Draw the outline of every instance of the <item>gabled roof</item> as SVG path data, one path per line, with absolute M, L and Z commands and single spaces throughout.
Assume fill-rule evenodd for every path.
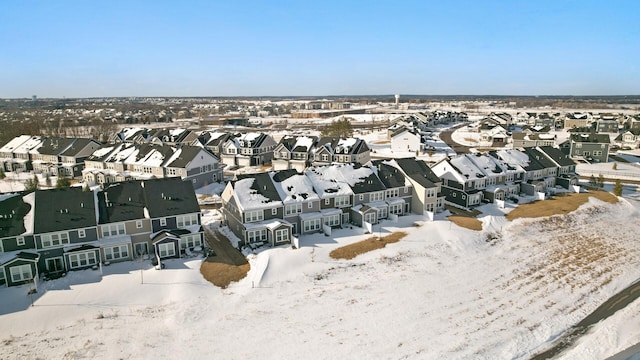
M 173 155 L 166 160 L 165 166 L 169 167 L 182 168 L 186 167 L 192 161 L 200 154 L 208 156 L 217 162 L 217 158 L 207 150 L 203 148 L 193 146 L 183 145 L 177 149 Z
M 314 189 L 311 180 L 307 178 L 307 176 L 298 173 L 293 169 L 269 173 L 273 182 L 274 186 L 278 193 L 283 203 L 291 203 L 318 200 L 319 198 Z
M 346 182 L 341 175 L 341 173 L 346 167 L 353 168 L 352 164 L 337 164 L 333 165 L 320 167 L 310 167 L 305 171 L 305 175 L 310 179 L 316 192 L 320 198 L 330 197 L 334 196 L 353 195 L 353 192 L 349 183 Z
M 3 152 L 7 153 L 12 152 L 18 147 L 23 144 L 31 138 L 31 136 L 29 135 L 19 135 L 21 136 L 17 136 L 0 148 L 0 152 Z
M 359 194 L 386 190 L 386 188 L 382 181 L 380 180 L 375 172 L 368 167 L 363 167 L 360 169 L 367 169 L 370 173 L 366 177 L 360 177 L 351 187 L 354 193 L 355 194 Z M 349 175 L 344 173 L 343 173 L 345 175 Z M 361 176 L 364 174 L 359 174 Z
M 378 160 L 374 162 L 374 166 L 376 166 L 378 170 L 378 177 L 382 182 L 386 188 L 392 188 L 405 187 L 407 183 L 405 176 L 400 170 L 397 166 L 393 166 L 386 163 L 386 160 Z
M 100 143 L 96 141 L 91 139 L 81 138 L 76 138 L 74 142 L 64 151 L 59 155 L 69 157 L 74 157 L 78 155 L 78 153 L 85 149 L 85 148 L 91 144 L 100 145 Z
M 159 179 L 153 179 L 140 181 L 143 190 L 146 203 L 146 208 L 150 218 L 155 218 L 179 215 L 181 214 L 196 213 L 200 213 L 200 208 L 198 204 L 193 185 L 190 181 L 184 181 L 179 178 L 163 178 Z
M 27 227 L 25 225 L 25 217 L 32 209 L 31 205 L 23 201 L 22 193 L 14 193 L 10 194 L 2 194 L 2 199 L 0 199 L 0 238 L 3 238 L 17 236 L 23 234 L 27 231 Z
M 44 233 L 97 226 L 97 222 L 95 210 L 95 201 L 93 192 L 85 192 L 79 187 L 71 187 L 69 188 L 46 190 L 39 190 L 35 191 L 35 211 L 34 218 L 38 219 L 34 225 L 34 233 Z
M 263 208 L 281 204 L 282 200 L 271 179 L 269 173 L 258 173 L 254 174 L 245 174 L 237 175 L 237 180 L 232 183 L 237 201 L 239 207 L 243 210 L 251 210 Z
M 414 158 L 402 158 L 400 159 L 395 159 L 395 161 L 402 171 L 409 177 L 425 188 L 434 187 L 436 186 L 436 183 L 440 183 L 442 181 L 440 179 L 424 161 L 417 160 Z
M 75 139 L 65 138 L 60 138 L 54 137 L 56 138 L 47 138 L 43 140 L 42 146 L 37 149 L 37 153 L 45 155 L 60 155 L 70 147 L 73 143 Z
M 529 156 L 529 158 L 532 162 L 536 162 L 540 164 L 540 167 L 545 168 L 553 168 L 557 167 L 557 164 L 536 148 L 531 147 L 527 147 L 522 150 Z
M 98 210 L 98 223 L 101 224 L 126 221 L 145 218 L 144 211 L 146 206 L 146 202 L 141 181 L 129 181 L 125 182 L 115 183 L 108 184 L 104 190 L 97 192 Z
M 42 137 L 38 136 L 31 136 L 28 140 L 24 142 L 15 148 L 13 152 L 16 153 L 28 153 L 33 150 L 36 149 L 42 145 L 44 139 Z
M 570 158 L 568 154 L 566 154 L 559 149 L 554 147 L 548 146 L 542 146 L 537 149 L 548 157 L 552 159 L 554 162 L 560 166 L 569 166 L 577 164 Z

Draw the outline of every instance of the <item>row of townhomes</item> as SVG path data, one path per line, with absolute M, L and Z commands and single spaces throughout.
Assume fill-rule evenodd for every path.
M 363 227 L 376 224 L 383 219 L 413 213 L 421 214 L 443 210 L 444 200 L 440 193 L 440 180 L 424 162 L 411 158 L 375 161 L 373 165 L 347 164 L 335 164 L 308 168 L 303 172 L 292 169 L 238 176 L 236 180 L 228 183 L 222 195 L 224 218 L 231 231 L 240 239 L 239 245 L 254 243 L 268 243 L 274 245 L 290 242 L 292 236 L 321 231 L 349 224 Z
M 566 154 L 557 148 L 548 146 L 530 147 L 520 149 L 502 149 L 486 153 L 464 154 L 445 159 L 435 164 L 432 168 L 435 174 L 442 179 L 442 192 L 446 199 L 447 203 L 460 207 L 469 208 L 479 205 L 483 202 L 493 202 L 515 197 L 521 194 L 531 195 L 551 193 L 555 192 L 555 187 L 560 186 L 566 189 L 578 184 L 578 177 L 575 171 L 575 162 Z
M 351 163 L 363 165 L 370 161 L 370 150 L 367 144 L 364 140 L 357 138 L 349 138 L 313 137 L 301 136 L 297 137 L 291 136 L 284 136 L 274 150 L 274 159 L 272 162 L 274 170 L 279 170 L 294 169 L 300 172 L 304 171 L 308 166 L 321 166 L 336 163 L 344 164 Z
M 119 144 L 107 145 L 93 152 L 85 161 L 85 167 L 82 173 L 83 180 L 90 185 L 100 184 L 137 179 L 141 180 L 155 178 L 179 177 L 184 180 L 192 182 L 194 188 L 199 188 L 214 182 L 222 181 L 222 170 L 216 157 L 204 148 L 196 146 L 180 145 L 121 143 Z
M 264 133 L 250 132 L 244 134 L 213 131 L 204 131 L 192 145 L 199 145 L 204 147 L 217 156 L 223 164 L 231 166 L 256 166 L 270 164 L 273 157 L 273 151 L 277 144 L 273 138 L 269 135 Z
M 80 187 L 5 194 L 0 195 L 0 285 L 20 285 L 40 275 L 55 277 L 70 270 L 83 269 L 136 258 L 153 256 L 157 259 L 179 257 L 203 246 L 203 236 L 199 206 L 191 183 L 177 178 L 140 180 L 109 184 L 101 191 L 83 191 Z
M 13 171 L 18 172 L 31 171 L 58 176 L 76 177 L 81 176 L 85 159 L 102 145 L 98 142 L 90 139 L 78 138 L 71 138 L 45 137 L 25 135 L 16 137 L 0 148 L 0 159 L 3 171 Z

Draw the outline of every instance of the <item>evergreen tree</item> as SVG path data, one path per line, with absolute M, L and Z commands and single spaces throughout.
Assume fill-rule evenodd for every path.
M 89 183 L 85 183 L 84 188 L 83 186 L 83 191 L 86 192 L 90 192 L 91 190 L 89 185 L 87 184 Z
M 70 187 L 71 184 L 69 179 L 67 177 L 63 176 L 59 176 L 56 183 L 56 188 L 66 188 Z
M 612 170 L 617 170 L 617 162 L 614 162 L 612 166 Z
M 604 186 L 604 178 L 602 174 L 599 174 L 597 181 L 597 185 L 599 188 L 603 188 Z
M 594 187 L 598 186 L 597 185 L 597 181 L 594 175 L 592 174 L 590 177 L 589 183 Z
M 51 187 L 52 185 L 50 175 L 51 174 L 47 173 L 45 179 L 45 184 L 47 187 Z
M 618 178 L 615 182 L 613 190 L 613 194 L 617 196 L 621 196 L 622 194 L 623 187 L 621 182 Z

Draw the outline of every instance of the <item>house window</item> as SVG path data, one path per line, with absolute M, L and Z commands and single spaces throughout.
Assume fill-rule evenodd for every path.
M 304 221 L 304 232 L 307 232 L 319 230 L 321 227 L 321 219 L 312 219 L 310 220 Z
M 602 151 L 593 151 L 593 156 L 600 156 L 602 155 Z
M 42 248 L 47 248 L 62 245 L 69 244 L 69 240 L 68 235 L 65 231 L 61 233 L 45 234 L 41 236 L 42 244 Z
M 121 246 L 117 246 L 104 249 L 105 259 L 108 260 L 114 260 L 124 258 L 128 258 L 128 249 L 127 245 L 119 245 Z
M 372 224 L 375 223 L 375 217 L 376 213 L 372 212 L 364 215 L 364 221 Z
M 313 208 L 313 203 L 311 202 L 308 203 L 308 207 L 309 209 Z
M 394 204 L 389 206 L 389 213 L 392 214 L 402 214 L 402 204 Z
M 81 238 L 85 238 L 86 236 L 86 234 L 85 229 L 79 229 L 78 232 L 78 237 Z
M 398 197 L 399 195 L 399 189 L 397 188 L 393 188 L 395 189 L 391 189 L 387 190 L 387 198 Z
M 350 200 L 349 196 L 337 196 L 335 199 L 335 207 L 342 207 L 349 206 L 350 204 Z
M 271 214 L 273 215 L 277 215 L 277 208 L 273 208 L 272 210 L 271 208 Z
M 326 162 L 328 162 L 329 161 L 328 154 L 322 154 L 321 157 L 321 161 Z
M 330 199 L 328 198 L 326 198 L 324 202 L 325 205 L 330 205 Z
M 247 242 L 252 243 L 254 242 L 265 241 L 267 240 L 267 233 L 266 229 L 262 229 L 258 230 L 247 230 L 246 235 Z
M 202 245 L 201 238 L 199 234 L 196 234 L 192 235 L 188 235 L 180 238 L 180 245 L 181 249 L 190 248 L 194 248 Z
M 178 216 L 177 219 L 177 225 L 178 227 L 182 227 L 194 225 L 198 225 L 198 218 L 197 214 L 187 214 L 189 215 Z M 165 220 L 165 224 L 166 226 L 166 222 Z
M 289 239 L 288 233 L 289 235 L 288 229 L 280 229 L 275 231 L 275 242 L 279 243 L 281 242 L 288 241 Z
M 175 256 L 175 248 L 173 243 L 163 243 L 158 245 L 158 253 L 160 258 Z
M 104 225 L 100 228 L 102 228 L 102 236 L 105 237 L 121 235 L 125 234 L 125 228 L 124 223 L 118 223 L 116 224 L 112 224 Z
M 336 226 L 340 225 L 340 214 L 338 214 L 334 215 L 328 216 L 324 218 L 324 224 L 330 226 Z
M 386 207 L 382 207 L 378 209 L 378 218 L 381 219 L 387 218 L 388 210 Z
M 380 191 L 382 192 L 378 192 L 372 193 L 369 195 L 370 202 L 382 201 L 384 198 L 384 192 Z
M 362 194 L 359 195 L 359 200 L 362 201 L 364 200 L 364 195 Z
M 302 204 L 299 203 L 295 204 L 285 205 L 285 215 L 291 215 L 298 214 L 302 212 Z
M 249 223 L 252 222 L 262 221 L 264 218 L 264 214 L 263 210 L 256 210 L 252 211 L 247 211 L 245 214 L 245 222 Z
M 17 240 L 17 244 L 18 246 L 22 246 L 25 245 L 25 241 L 24 237 L 17 237 L 16 240 Z
M 166 226 L 167 224 L 166 218 L 160 218 L 160 226 Z
M 31 265 L 27 264 L 24 265 L 16 266 L 10 268 L 11 278 L 13 282 L 27 281 L 32 279 L 32 276 Z
M 87 252 L 74 254 L 70 254 L 68 258 L 69 258 L 69 265 L 71 269 L 75 268 L 91 266 L 97 264 L 97 260 L 95 254 L 92 250 L 91 252 Z
M 139 229 L 143 227 L 143 224 L 141 220 L 137 220 L 136 223 L 136 228 Z

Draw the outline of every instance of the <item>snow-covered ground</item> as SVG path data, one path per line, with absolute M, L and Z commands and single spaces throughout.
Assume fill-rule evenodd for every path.
M 475 232 L 457 227 L 438 214 L 432 223 L 419 216 L 402 216 L 397 224 L 387 220 L 373 232 L 407 231 L 408 236 L 397 243 L 345 262 L 331 259 L 328 253 L 336 247 L 366 238 L 361 229 L 334 230 L 333 236 L 309 235 L 300 237 L 300 249 L 281 247 L 264 250 L 251 258 L 252 269 L 246 278 L 222 291 L 203 279 L 198 270 L 201 259 L 195 258 L 167 261 L 167 269 L 157 270 L 135 261 L 105 266 L 102 278 L 97 270 L 73 271 L 64 278 L 42 283 L 31 308 L 26 286 L 0 289 L 0 339 L 3 345 L 2 359 L 42 358 L 61 359 L 173 358 L 303 358 L 525 359 L 549 345 L 559 335 L 615 293 L 640 277 L 640 247 L 636 235 L 640 230 L 639 212 L 634 199 L 611 206 L 593 199 L 566 218 L 554 217 L 541 220 L 519 219 L 509 224 L 494 206 L 484 205 L 483 232 Z M 602 359 L 640 341 L 639 300 L 597 326 L 563 357 L 570 359 Z M 208 224 L 219 220 L 213 211 L 207 211 L 204 220 Z

